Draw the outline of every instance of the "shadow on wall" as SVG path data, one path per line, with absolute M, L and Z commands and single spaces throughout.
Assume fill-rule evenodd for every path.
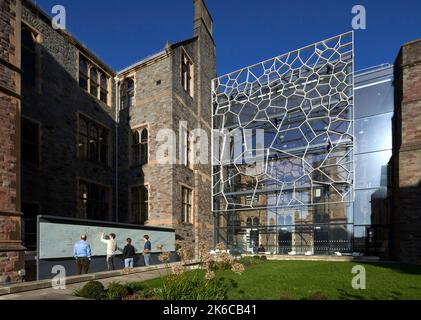
M 79 83 L 59 61 L 46 49 L 41 44 L 37 44 L 37 56 L 35 72 L 35 86 L 22 83 L 22 117 L 39 126 L 38 144 L 35 144 L 38 159 L 37 163 L 22 161 L 21 169 L 21 207 L 23 212 L 22 221 L 22 239 L 28 250 L 36 250 L 36 219 L 39 214 L 53 215 L 67 217 L 76 217 L 80 200 L 80 195 L 78 191 L 78 177 L 109 187 L 109 208 L 104 213 L 100 220 L 114 220 L 115 154 L 114 135 L 115 131 L 114 108 L 106 105 L 79 87 Z M 78 112 L 96 121 L 109 129 L 108 142 L 108 164 L 106 165 L 78 158 Z M 34 274 L 34 260 L 28 256 L 26 264 L 30 274 Z M 27 138 L 27 132 L 21 131 L 22 141 Z M 78 63 L 76 54 L 74 65 L 69 64 L 69 68 L 76 67 Z M 33 150 L 27 148 L 26 155 Z

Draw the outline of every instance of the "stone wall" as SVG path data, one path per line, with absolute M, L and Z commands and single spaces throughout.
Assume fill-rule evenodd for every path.
M 22 21 L 35 31 L 38 35 L 38 42 L 36 46 L 36 81 L 35 86 L 22 86 L 22 116 L 39 124 L 40 128 L 40 163 L 38 167 L 28 164 L 22 164 L 22 202 L 37 204 L 40 209 L 39 213 L 71 217 L 77 217 L 77 203 L 78 199 L 77 182 L 79 178 L 109 187 L 112 195 L 110 212 L 104 214 L 103 220 L 113 220 L 114 215 L 115 153 L 115 110 L 114 105 L 108 106 L 79 87 L 78 80 L 78 55 L 80 51 L 101 67 L 103 64 L 97 60 L 74 39 L 64 32 L 60 32 L 52 28 L 49 20 L 30 4 L 26 3 L 22 10 Z M 80 113 L 109 129 L 109 161 L 108 166 L 77 158 L 78 138 L 78 119 Z M 107 72 L 113 73 L 105 66 Z
M 421 263 L 421 172 L 420 168 L 421 160 L 421 39 L 406 44 L 402 47 L 395 64 L 396 72 L 396 106 L 394 124 L 394 153 L 392 161 L 393 171 L 393 198 L 394 204 L 393 229 L 394 250 L 395 258 L 401 261 L 411 263 Z
M 163 129 L 172 129 L 171 117 L 172 113 L 171 96 L 172 85 L 171 60 L 164 51 L 161 56 L 152 62 L 134 71 L 135 85 L 135 106 L 120 111 L 119 128 L 119 220 L 130 223 L 130 209 L 131 188 L 136 186 L 147 185 L 149 190 L 149 219 L 146 223 L 151 225 L 172 226 L 173 203 L 172 198 L 173 191 L 171 182 L 174 168 L 171 164 L 165 165 L 157 164 L 156 156 L 158 144 L 156 140 L 159 131 Z M 131 160 L 131 135 L 134 130 L 139 130 L 147 127 L 149 135 L 148 151 L 149 155 L 148 163 L 142 166 L 133 166 Z
M 20 142 L 19 138 L 20 114 L 20 53 L 18 44 L 20 31 L 20 25 L 19 2 L 12 0 L 5 0 L 0 2 L 0 41 L 1 45 L 0 56 L 0 137 L 1 141 L 0 148 L 0 283 L 17 280 L 17 271 L 23 268 L 24 261 L 23 252 L 24 248 L 21 243 L 20 227 L 21 223 L 20 203 L 19 166 L 19 154 Z
M 211 112 L 211 79 L 216 77 L 216 65 L 215 48 L 210 29 L 200 17 L 205 15 L 208 24 L 211 18 L 201 0 L 195 3 L 194 37 L 169 46 L 155 57 L 135 66 L 119 75 L 121 79 L 134 76 L 135 84 L 135 106 L 120 112 L 119 130 L 119 211 L 122 221 L 129 222 L 131 186 L 147 185 L 149 190 L 149 219 L 147 224 L 165 226 L 175 228 L 178 238 L 190 244 L 195 243 L 197 248 L 200 239 L 213 244 L 213 218 L 211 210 L 211 168 L 210 164 Z M 186 124 L 188 130 L 203 129 L 207 134 L 207 154 L 208 164 L 198 164 L 188 167 L 180 162 L 180 123 Z M 132 167 L 130 161 L 130 136 L 132 131 L 147 126 L 149 133 L 149 163 L 140 167 Z M 163 129 L 169 129 L 175 134 L 176 144 L 175 155 L 177 162 L 165 165 L 159 164 L 156 155 L 157 150 L 164 142 L 158 140 L 158 132 Z M 193 223 L 181 222 L 181 195 L 182 185 L 193 189 Z M 193 83 L 193 96 L 184 90 L 181 83 L 181 62 L 183 54 L 187 54 L 194 66 Z

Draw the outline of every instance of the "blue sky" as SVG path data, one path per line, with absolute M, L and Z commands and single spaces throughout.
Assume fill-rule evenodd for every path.
M 302 0 L 298 1 L 270 0 L 206 0 L 214 21 L 214 36 L 217 46 L 217 67 L 219 75 L 235 70 L 329 37 L 351 30 L 352 7 L 357 4 L 365 5 L 367 12 L 367 29 L 356 31 L 355 35 L 356 63 L 357 70 L 384 63 L 393 63 L 400 47 L 404 43 L 421 37 L 421 0 L 401 0 L 397 1 L 375 0 Z M 112 1 L 108 0 L 36 0 L 37 4 L 49 14 L 54 5 L 59 4 L 64 5 L 67 11 L 67 29 L 83 43 L 115 70 L 119 70 L 143 58 L 161 50 L 167 41 L 172 43 L 191 37 L 193 30 L 193 0 L 163 0 L 159 1 L 133 0 Z

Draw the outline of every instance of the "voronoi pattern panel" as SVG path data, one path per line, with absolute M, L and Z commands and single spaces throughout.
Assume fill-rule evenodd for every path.
M 217 78 L 213 82 L 213 181 L 214 211 L 245 208 L 297 206 L 326 203 L 352 202 L 353 167 L 353 33 L 349 32 L 314 44 Z

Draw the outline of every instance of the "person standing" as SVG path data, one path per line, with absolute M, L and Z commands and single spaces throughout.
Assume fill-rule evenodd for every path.
M 82 236 L 81 234 L 81 240 L 75 243 L 74 247 L 74 251 L 73 255 L 76 260 L 76 270 L 78 275 L 85 274 L 87 274 L 89 270 L 89 267 L 91 259 L 91 249 L 90 245 L 87 241 L 87 237 L 84 233 Z
M 116 239 L 115 241 L 116 236 L 114 233 L 110 233 L 108 239 L 104 238 L 104 233 L 102 233 L 101 236 L 101 242 L 105 243 L 107 245 L 106 252 L 106 256 L 107 270 L 110 271 L 115 269 L 114 262 L 114 258 L 117 250 L 117 246 Z
M 124 246 L 122 257 L 124 261 L 124 264 L 125 268 L 133 268 L 133 265 L 135 253 L 135 249 L 131 244 L 132 241 L 131 238 L 127 238 L 126 243 L 127 241 L 125 248 Z
M 150 259 L 151 247 L 151 243 L 148 235 L 144 235 L 144 241 L 145 241 L 143 253 L 144 258 L 145 266 L 149 266 L 150 264 Z

